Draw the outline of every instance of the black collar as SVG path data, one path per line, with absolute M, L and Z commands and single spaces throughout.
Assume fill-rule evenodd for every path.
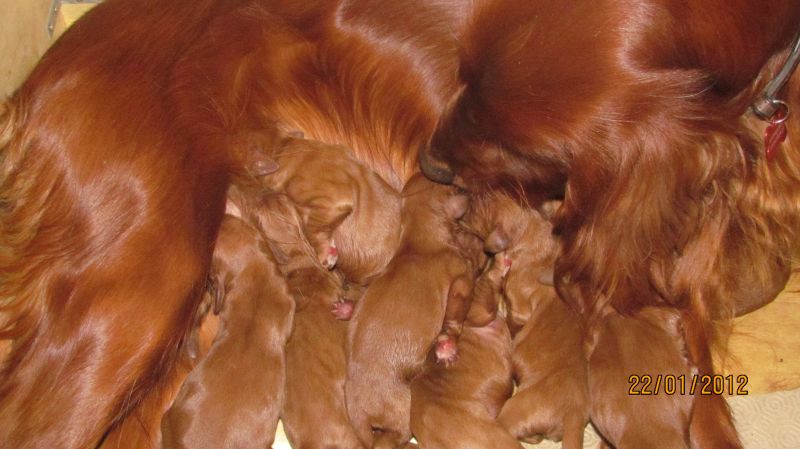
M 788 105 L 777 97 L 778 93 L 784 86 L 795 70 L 800 60 L 800 32 L 795 38 L 793 42 L 791 51 L 786 61 L 776 76 L 767 85 L 762 92 L 758 99 L 751 107 L 752 111 L 761 119 L 767 121 L 771 121 L 776 112 L 784 108 L 784 117 L 789 114 Z

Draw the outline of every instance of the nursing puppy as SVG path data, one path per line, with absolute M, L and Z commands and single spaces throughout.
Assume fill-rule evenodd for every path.
M 285 404 L 280 415 L 288 439 L 293 447 L 310 449 L 332 447 L 347 449 L 362 448 L 347 417 L 344 399 L 344 387 L 346 370 L 345 347 L 347 325 L 331 315 L 331 308 L 354 289 L 343 290 L 342 279 L 337 271 L 330 271 L 319 265 L 313 249 L 303 238 L 301 221 L 291 201 L 283 195 L 267 195 L 257 209 L 244 209 L 245 216 L 256 223 L 266 233 L 269 244 L 279 263 L 279 268 L 285 277 L 288 288 L 295 301 L 294 328 L 285 348 L 286 363 Z
M 350 149 L 340 145 L 333 145 L 301 138 L 302 134 L 296 132 L 287 134 L 271 129 L 245 133 L 231 142 L 235 153 L 249 176 L 257 179 L 260 186 L 272 192 L 285 194 L 295 203 L 304 223 L 304 232 L 323 266 L 327 268 L 338 267 L 351 282 L 365 285 L 387 265 L 399 245 L 400 195 L 380 177 L 354 158 Z
M 314 266 L 293 275 L 289 285 L 296 302 L 294 329 L 286 346 L 287 377 L 286 382 L 286 400 L 281 416 L 285 432 L 293 448 L 320 449 L 334 447 L 342 449 L 359 449 L 363 447 L 357 437 L 346 413 L 344 390 L 346 371 L 345 347 L 348 323 L 337 320 L 329 310 L 342 299 L 341 280 L 333 273 Z
M 552 284 L 554 260 L 557 254 L 557 243 L 552 234 L 552 227 L 546 217 L 558 203 L 545 203 L 540 212 L 521 205 L 508 196 L 500 193 L 492 193 L 475 198 L 473 206 L 465 218 L 465 225 L 484 238 L 486 250 L 490 252 L 502 251 L 510 267 L 504 287 L 504 294 L 508 308 L 508 323 L 514 335 L 513 370 L 517 386 L 516 394 L 506 402 L 498 417 L 499 423 L 518 439 L 537 444 L 544 437 L 556 441 L 563 440 L 564 449 L 581 449 L 583 439 L 583 430 L 588 421 L 588 389 L 582 330 L 580 317 L 559 298 Z
M 690 445 L 690 420 L 698 406 L 705 407 L 702 403 L 693 404 L 690 386 L 694 375 L 698 372 L 689 359 L 681 314 L 673 309 L 648 307 L 632 316 L 624 316 L 609 310 L 601 327 L 593 337 L 593 351 L 589 357 L 589 387 L 591 394 L 591 419 L 597 429 L 608 442 L 618 449 L 647 449 L 714 448 L 726 447 L 722 444 L 708 445 Z M 665 394 L 666 385 L 660 381 L 662 390 L 654 394 L 656 378 L 674 377 L 676 381 L 683 375 L 685 391 L 681 393 L 681 383 L 674 384 L 675 394 Z M 650 375 L 653 381 L 646 390 L 651 394 L 630 394 L 642 391 L 642 384 L 631 383 L 631 375 Z
M 400 248 L 384 273 L 369 286 L 356 309 L 348 333 L 348 371 L 345 389 L 348 414 L 361 442 L 367 447 L 400 447 L 411 438 L 409 426 L 411 400 L 410 381 L 420 372 L 430 348 L 442 328 L 450 303 L 467 301 L 471 297 L 474 267 L 454 243 L 455 221 L 465 213 L 468 202 L 466 196 L 457 194 L 455 188 L 434 184 L 418 174 L 409 181 L 403 191 L 403 205 L 401 214 L 402 232 Z
M 294 301 L 263 240 L 255 229 L 238 218 L 226 216 L 222 223 L 212 263 L 212 285 L 221 305 L 221 327 L 208 354 L 189 375 L 173 405 L 162 420 L 163 445 L 165 449 L 179 448 L 268 447 L 272 444 L 284 396 L 285 363 L 284 346 L 291 330 Z
M 476 282 L 473 303 L 459 339 L 459 358 L 449 366 L 436 362 L 432 352 L 426 362 L 423 373 L 411 383 L 411 414 L 410 425 L 413 434 L 422 447 L 433 449 L 445 448 L 460 449 L 501 448 L 518 449 L 522 447 L 511 434 L 496 421 L 497 415 L 513 391 L 511 353 L 511 337 L 502 317 L 497 317 L 485 325 L 486 312 L 480 304 L 495 302 L 494 298 L 482 298 L 482 296 L 499 296 L 506 268 L 503 255 L 497 255 L 493 264 Z
M 518 439 L 535 444 L 545 438 L 556 441 L 563 440 L 563 449 L 579 449 L 583 447 L 583 432 L 588 420 L 588 391 L 586 365 L 580 321 L 580 317 L 567 306 L 550 286 L 550 293 L 526 298 L 531 304 L 531 316 L 514 339 L 513 362 L 514 376 L 517 382 L 517 392 L 504 406 L 498 418 L 499 423 Z M 532 271 L 520 264 L 521 271 Z M 512 273 L 517 267 L 515 259 Z

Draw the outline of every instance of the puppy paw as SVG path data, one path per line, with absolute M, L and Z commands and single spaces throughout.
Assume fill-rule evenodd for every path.
M 512 265 L 512 259 L 507 256 L 508 255 L 503 255 L 502 258 L 502 270 L 501 277 L 504 278 L 506 277 Z
M 322 264 L 325 269 L 332 270 L 335 266 L 338 259 L 338 250 L 336 246 L 335 242 L 332 238 L 329 245 L 324 249 L 320 258 Z
M 437 363 L 443 363 L 448 366 L 455 362 L 458 358 L 458 352 L 456 342 L 454 339 L 447 335 L 439 335 L 435 344 L 435 352 Z
M 341 300 L 333 304 L 331 312 L 337 320 L 341 320 L 345 321 L 350 319 L 352 316 L 354 308 L 354 305 L 352 301 L 345 300 Z

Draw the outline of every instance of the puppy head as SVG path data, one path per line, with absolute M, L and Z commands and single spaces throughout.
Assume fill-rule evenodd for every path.
M 498 191 L 474 195 L 472 205 L 462 221 L 463 225 L 484 240 L 484 251 L 490 254 L 496 254 L 514 247 L 520 240 L 527 227 L 534 221 L 540 220 L 535 211 L 510 196 Z
M 446 234 L 450 236 L 458 219 L 464 215 L 469 207 L 470 197 L 454 187 L 435 183 L 418 173 L 409 180 L 403 190 L 402 198 L 401 220 L 407 235 L 412 229 L 419 234 L 427 234 L 431 237 L 436 236 L 444 238 Z

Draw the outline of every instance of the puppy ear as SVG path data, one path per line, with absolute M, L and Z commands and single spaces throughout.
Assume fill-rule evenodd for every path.
M 469 206 L 470 200 L 467 195 L 459 194 L 454 194 L 445 201 L 444 209 L 447 217 L 453 220 L 457 220 L 464 216 Z

